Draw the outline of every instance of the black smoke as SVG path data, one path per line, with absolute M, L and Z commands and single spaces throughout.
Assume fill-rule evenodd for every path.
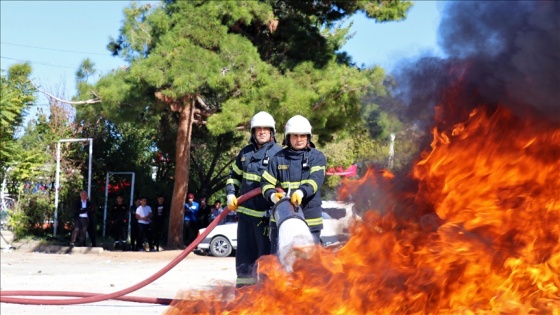
M 446 56 L 444 58 L 424 56 L 413 61 L 405 61 L 394 75 L 399 87 L 399 95 L 407 105 L 407 118 L 433 126 L 434 106 L 442 104 L 447 113 L 448 121 L 444 122 L 450 124 L 464 120 L 472 109 L 481 105 L 492 106 L 505 105 L 520 117 L 529 115 L 560 125 L 560 1 L 454 1 L 446 4 L 438 30 L 439 44 Z M 444 104 L 447 96 L 452 96 L 453 104 Z

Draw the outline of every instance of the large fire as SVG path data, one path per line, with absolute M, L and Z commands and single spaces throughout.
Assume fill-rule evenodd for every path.
M 340 195 L 364 199 L 355 201 L 358 207 L 368 206 L 360 222 L 353 226 L 351 239 L 341 248 L 333 249 L 318 248 L 310 257 L 299 259 L 293 266 L 293 272 L 287 273 L 272 255 L 260 260 L 261 279 L 257 285 L 237 290 L 231 287 L 201 292 L 183 292 L 166 314 L 472 314 L 560 314 L 560 127 L 545 122 L 516 117 L 504 107 L 493 110 L 480 108 L 472 112 L 469 119 L 446 130 L 433 130 L 431 149 L 425 152 L 414 168 L 407 184 L 390 173 L 371 170 L 358 181 L 346 181 Z

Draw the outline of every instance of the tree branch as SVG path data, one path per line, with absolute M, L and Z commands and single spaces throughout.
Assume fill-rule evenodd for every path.
M 193 123 L 200 126 L 201 125 L 206 125 L 207 123 L 207 121 L 197 120 L 198 119 L 193 119 Z
M 95 98 L 83 101 L 70 101 L 64 100 L 53 95 L 41 89 L 31 82 L 32 85 L 40 92 L 47 95 L 50 98 L 62 103 L 70 104 L 75 105 L 84 105 L 100 103 L 103 101 L 94 93 Z
M 330 99 L 336 99 L 341 95 L 346 92 L 351 92 L 356 91 L 362 89 L 360 88 L 356 88 L 352 89 L 346 90 L 343 89 L 336 94 Z M 322 99 L 313 106 L 313 110 L 317 110 L 320 106 L 324 104 L 325 98 L 324 96 Z M 344 87 L 347 87 L 347 85 L 344 85 Z
M 211 109 L 200 96 L 201 95 L 197 95 L 196 98 L 200 106 L 205 111 L 200 114 L 203 115 L 207 117 L 211 115 L 212 114 L 212 110 Z

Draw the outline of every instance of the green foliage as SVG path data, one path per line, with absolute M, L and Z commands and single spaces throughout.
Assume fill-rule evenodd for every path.
M 297 67 L 300 63 L 309 61 L 319 67 L 323 67 L 333 60 L 346 61 L 350 65 L 350 60 L 346 54 L 336 52 L 344 45 L 346 31 L 339 28 L 336 24 L 357 13 L 364 13 L 370 18 L 380 22 L 404 19 L 411 5 L 411 1 L 387 0 L 372 0 L 366 1 L 358 0 L 318 1 L 284 0 L 284 1 L 266 0 L 261 2 L 269 5 L 267 14 L 259 14 L 257 18 L 251 21 L 239 20 L 234 24 L 233 31 L 238 32 L 249 38 L 258 49 L 262 59 L 283 72 Z M 231 3 L 237 2 L 227 1 Z
M 356 162 L 356 157 L 357 153 L 354 148 L 355 146 L 355 141 L 353 137 L 348 137 L 341 140 L 336 139 L 320 148 L 325 155 L 327 159 L 327 168 L 338 167 L 336 166 L 346 167 L 350 166 Z M 365 140 L 370 141 L 367 137 Z
M 187 95 L 199 95 L 215 101 L 207 103 L 215 114 L 208 118 L 208 128 L 213 134 L 218 135 L 248 124 L 250 117 L 259 110 L 267 110 L 275 116 L 281 127 L 292 115 L 301 114 L 310 119 L 320 143 L 331 141 L 335 133 L 350 133 L 364 123 L 357 118 L 360 111 L 360 99 L 366 91 L 385 94 L 383 83 L 384 72 L 379 68 L 361 71 L 340 63 L 336 53 L 345 42 L 348 31 L 335 24 L 358 12 L 363 12 L 376 21 L 399 20 L 404 18 L 411 3 L 407 1 L 336 1 L 312 4 L 292 0 L 287 1 L 167 1 L 162 7 L 140 6 L 134 4 L 125 11 L 125 20 L 119 38 L 110 42 L 109 47 L 113 52 L 132 62 L 130 69 L 116 71 L 102 79 L 96 86 L 103 101 L 102 112 L 108 115 L 132 117 L 123 106 L 132 109 L 162 110 L 162 103 L 156 101 L 150 93 L 158 91 L 170 99 L 178 100 Z
M 94 63 L 88 58 L 86 58 L 81 64 L 79 68 L 76 73 L 76 78 L 78 82 L 78 83 L 83 82 L 87 82 L 87 81 L 90 76 L 95 74 Z
M 42 177 L 47 169 L 44 166 L 50 158 L 45 153 L 38 150 L 26 150 L 22 148 L 15 157 L 19 162 L 9 169 L 8 175 L 10 179 L 10 183 L 8 186 L 8 191 L 12 194 L 16 193 L 20 191 L 25 181 L 34 181 L 34 179 Z M 18 142 L 16 146 L 21 147 L 21 143 Z
M 31 204 L 25 201 L 25 195 L 23 191 L 25 183 L 34 183 L 50 177 L 48 163 L 50 157 L 49 144 L 45 144 L 45 139 L 40 132 L 34 133 L 36 125 L 33 121 L 28 125 L 21 137 L 15 139 L 15 132 L 21 124 L 26 111 L 35 101 L 33 94 L 35 89 L 28 78 L 32 68 L 27 64 L 11 66 L 8 77 L 2 76 L 1 104 L 2 114 L 0 118 L 1 123 L 0 140 L 0 159 L 2 167 L 2 178 L 6 175 L 7 191 L 11 196 L 19 196 L 18 208 L 11 211 L 9 222 L 10 227 L 14 230 L 17 238 L 33 232 L 32 231 L 38 224 L 42 225 L 45 219 L 52 214 L 53 209 L 48 200 L 48 195 L 42 199 Z
M 135 172 L 135 196 L 143 195 L 152 200 L 157 196 L 156 185 L 151 176 L 154 163 L 154 157 L 152 151 L 159 131 L 151 127 L 154 122 L 143 122 L 114 124 L 107 120 L 98 117 L 84 118 L 79 136 L 85 138 L 92 138 L 93 146 L 92 185 L 92 193 L 90 198 L 95 205 L 102 206 L 105 202 L 105 195 L 104 191 L 107 172 Z M 72 156 L 74 160 L 80 162 L 75 167 L 80 170 L 83 178 L 87 178 L 87 165 L 88 157 L 84 149 Z M 122 176 L 112 175 L 110 184 L 124 180 L 130 183 L 131 175 Z M 119 193 L 129 195 L 129 190 Z M 74 199 L 78 197 L 78 192 L 74 193 Z M 114 199 L 115 196 L 110 195 L 108 199 Z M 155 120 L 151 118 L 147 120 Z
M 354 164 L 362 164 L 362 161 L 370 158 L 369 151 L 376 146 L 377 141 L 367 136 L 364 136 L 364 132 L 357 132 L 349 136 L 341 139 L 335 139 L 321 148 L 327 159 L 327 169 L 339 167 L 346 168 Z M 337 189 L 342 180 L 341 176 L 327 176 L 323 188 L 323 195 L 329 199 L 337 199 Z
M 282 125 L 296 113 L 309 116 L 321 143 L 330 141 L 335 132 L 351 132 L 359 110 L 359 99 L 368 88 L 382 93 L 383 70 L 377 68 L 360 72 L 353 68 L 336 66 L 339 59 L 334 55 L 344 42 L 348 30 L 337 28 L 333 24 L 359 11 L 367 12 L 370 17 L 380 21 L 403 18 L 411 3 L 399 1 L 337 1 L 313 6 L 299 1 L 263 2 L 230 1 L 217 2 L 176 1 L 157 9 L 133 6 L 125 11 L 126 19 L 119 38 L 110 44 L 114 53 L 135 61 L 129 69 L 109 75 L 106 81 L 98 84 L 99 94 L 113 111 L 120 110 L 124 103 L 140 103 L 156 110 L 162 110 L 147 94 L 143 100 L 133 97 L 134 91 L 156 91 L 145 86 L 151 86 L 174 100 L 189 94 L 200 94 L 217 100 L 210 104 L 218 107 L 218 114 L 209 118 L 209 130 L 217 135 L 248 124 L 250 116 L 259 110 L 269 110 Z M 315 39 L 325 44 L 315 47 L 309 43 Z M 278 55 L 268 51 L 285 52 Z M 279 72 L 269 66 L 275 66 Z
M 381 0 L 365 3 L 363 7 L 368 17 L 376 19 L 377 22 L 398 21 L 404 19 L 408 10 L 413 6 L 412 1 Z
M 361 169 L 365 169 L 368 167 L 375 167 L 379 169 L 389 169 L 389 163 L 391 142 L 391 137 L 381 137 L 374 141 L 370 140 L 367 136 L 362 136 L 361 141 L 359 136 L 356 140 L 356 149 L 357 162 Z M 409 169 L 422 148 L 422 144 L 420 140 L 423 135 L 412 128 L 395 133 L 395 139 L 393 143 L 393 148 L 394 152 L 392 168 L 390 170 L 394 172 L 401 172 Z
M 26 216 L 28 220 L 29 229 L 33 235 L 40 235 L 44 234 L 43 223 L 54 217 L 54 210 L 52 206 L 54 203 L 54 194 L 52 197 L 48 194 L 38 194 L 30 196 L 27 205 L 23 205 L 22 209 Z
M 405 128 L 403 123 L 396 121 L 394 125 L 386 128 L 394 132 L 395 138 L 393 145 L 392 168 L 389 162 L 390 158 L 391 138 L 390 133 L 385 137 L 386 131 L 379 133 L 372 137 L 366 129 L 362 132 L 357 132 L 346 138 L 340 139 L 336 139 L 321 148 L 327 158 L 327 168 L 340 166 L 346 168 L 353 164 L 357 164 L 359 170 L 363 171 L 371 167 L 378 169 L 389 169 L 393 172 L 397 173 L 409 170 L 416 157 L 418 157 L 423 144 L 420 140 L 425 136 L 412 127 Z M 341 176 L 327 176 L 326 180 L 323 187 L 323 194 L 331 199 L 336 199 L 336 192 L 341 180 Z M 402 129 L 390 129 L 398 125 Z
M 191 152 L 191 159 L 189 183 L 189 190 L 193 192 L 198 196 L 203 196 L 214 199 L 225 199 L 225 183 L 229 175 L 230 167 L 240 149 L 238 145 L 243 137 L 238 133 L 231 132 L 217 136 L 213 136 L 205 127 L 196 128 L 193 134 L 193 140 Z
M 96 85 L 102 92 L 104 102 L 98 106 L 76 106 L 76 120 L 82 124 L 80 137 L 93 138 L 94 156 L 92 190 L 100 193 L 92 194 L 91 198 L 94 203 L 100 206 L 105 204 L 104 190 L 106 177 L 106 172 L 135 172 L 135 196 L 145 196 L 150 200 L 154 200 L 160 193 L 170 199 L 174 177 L 175 140 L 177 131 L 176 115 L 161 105 L 149 100 L 149 93 L 141 89 L 136 91 L 131 83 L 126 81 L 124 71 L 116 71 L 102 78 Z M 116 184 L 121 181 L 130 181 L 130 175 L 112 175 L 110 179 L 110 184 Z M 84 84 L 78 99 L 86 99 L 93 86 Z M 127 201 L 131 192 L 127 190 L 118 194 L 124 194 Z M 156 178 L 152 180 L 153 167 L 155 167 Z M 81 172 L 85 177 L 87 168 L 83 167 Z M 115 199 L 115 195 L 109 194 L 109 200 Z M 160 160 L 158 156 L 165 157 L 165 162 Z M 146 104 L 141 106 L 136 104 Z
M 15 163 L 14 154 L 18 151 L 16 143 L 15 134 L 18 127 L 20 127 L 27 109 L 31 106 L 35 99 L 33 95 L 35 90 L 28 78 L 31 72 L 31 66 L 26 63 L 24 64 L 17 64 L 10 67 L 7 76 L 1 75 L 0 102 L 0 144 L 0 164 L 2 167 L 2 173 L 4 173 L 6 166 Z
M 54 199 L 47 192 L 40 194 L 24 194 L 22 198 L 18 201 L 17 206 L 13 209 L 9 211 L 7 227 L 14 232 L 16 239 L 20 239 L 29 236 L 34 236 L 41 237 L 53 231 L 49 230 L 45 230 L 45 223 L 52 219 L 54 210 L 52 206 Z
M 7 222 L 8 227 L 14 234 L 14 239 L 20 239 L 28 235 L 29 227 L 28 223 L 29 219 L 23 211 L 10 211 L 8 218 L 8 224 Z
M 58 139 L 75 138 L 76 134 L 69 120 L 70 114 L 69 109 L 53 102 L 50 107 L 49 115 L 39 112 L 37 118 L 29 121 L 24 134 L 18 139 L 17 144 L 20 149 L 17 156 L 18 163 L 11 168 L 8 176 L 9 190 L 12 196 L 18 196 L 18 211 L 22 214 L 17 214 L 18 226 L 24 235 L 40 235 L 46 232 L 41 228 L 45 220 L 51 221 L 54 217 L 54 191 L 51 186 L 55 183 L 56 160 L 56 151 Z M 60 173 L 60 203 L 58 211 L 59 227 L 72 220 L 71 205 L 77 196 L 76 192 L 84 187 L 82 174 L 76 171 L 76 167 L 79 163 L 73 160 L 72 156 L 83 149 L 83 145 L 79 143 L 61 143 Z M 48 186 L 48 190 L 37 192 L 32 189 L 37 183 L 42 183 Z

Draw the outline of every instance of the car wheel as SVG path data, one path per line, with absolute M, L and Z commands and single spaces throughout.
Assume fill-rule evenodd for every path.
M 209 248 L 212 255 L 218 257 L 225 257 L 229 256 L 232 252 L 232 246 L 228 239 L 226 237 L 220 236 L 215 236 L 210 243 L 210 247 Z

